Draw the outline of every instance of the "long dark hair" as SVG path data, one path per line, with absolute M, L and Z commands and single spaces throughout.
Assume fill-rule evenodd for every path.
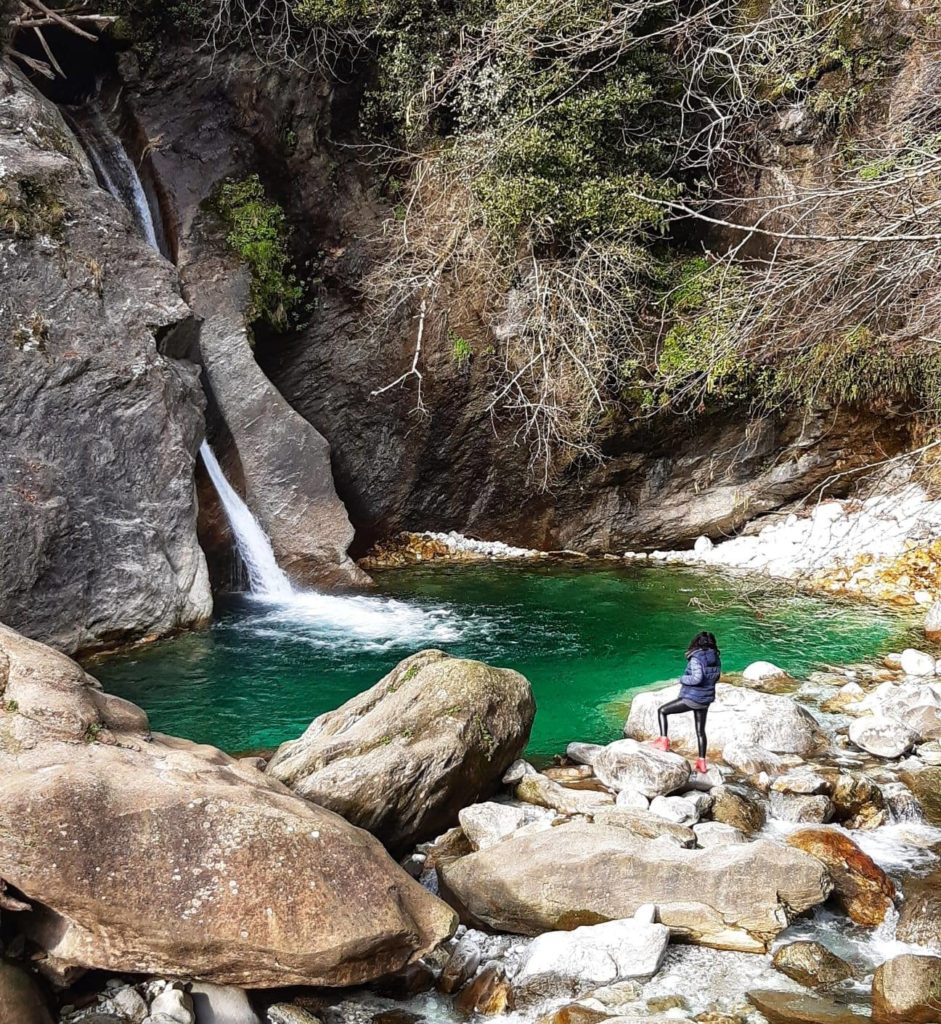
M 688 646 L 686 653 L 688 659 L 696 650 L 714 650 L 718 657 L 720 654 L 716 638 L 711 632 L 703 631 L 695 636 Z

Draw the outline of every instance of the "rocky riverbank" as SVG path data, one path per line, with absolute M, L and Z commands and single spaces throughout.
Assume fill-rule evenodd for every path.
M 30 1005 L 13 1021 L 79 1024 L 311 1024 L 406 1024 L 508 1015 L 516 1022 L 559 1024 L 695 1021 L 699 1024 L 939 1021 L 941 917 L 934 878 L 941 851 L 941 679 L 934 654 L 911 649 L 873 664 L 821 669 L 800 680 L 765 662 L 725 678 L 710 716 L 710 769 L 704 776 L 691 770 L 692 733 L 677 719 L 671 753 L 651 749 L 655 707 L 671 691 L 643 692 L 633 699 L 623 739 L 604 746 L 576 743 L 541 772 L 520 758 L 532 720 L 532 693 L 520 675 L 427 651 L 408 659 L 370 690 L 313 723 L 302 738 L 283 747 L 267 772 L 204 747 L 149 734 L 142 712 L 105 694 L 67 658 L 3 630 L 3 702 L 0 706 L 0 757 L 4 758 L 0 825 L 1 931 L 7 960 L 0 978 L 0 1008 Z M 404 854 L 399 867 L 344 817 L 376 833 Z

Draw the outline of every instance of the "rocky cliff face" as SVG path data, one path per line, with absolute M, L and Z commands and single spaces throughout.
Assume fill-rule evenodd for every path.
M 202 398 L 196 366 L 159 355 L 156 342 L 190 330 L 194 320 L 178 289 L 174 268 L 140 239 L 126 210 L 97 186 L 91 167 L 57 110 L 15 73 L 0 67 L 0 273 L 4 286 L 0 309 L 0 620 L 69 652 L 165 633 L 208 620 L 212 606 L 205 560 L 197 541 L 193 464 L 202 429 Z
M 728 412 L 694 419 L 658 419 L 645 424 L 611 424 L 603 464 L 573 465 L 550 493 L 542 491 L 513 421 L 494 421 L 489 409 L 488 336 L 469 295 L 454 294 L 451 320 L 479 354 L 457 361 L 448 344 L 430 341 L 422 354 L 424 415 L 417 414 L 414 380 L 380 395 L 373 394 L 406 372 L 414 354 L 414 323 L 405 317 L 381 341 L 365 337 L 360 282 L 383 250 L 375 245 L 385 214 L 372 172 L 345 143 L 356 142 L 356 98 L 349 87 L 327 88 L 321 80 L 295 71 L 262 70 L 242 59 L 228 60 L 224 75 L 191 53 L 179 53 L 152 73 L 124 65 L 133 105 L 149 136 L 162 139 L 153 162 L 167 189 L 178 234 L 185 238 L 200 205 L 221 178 L 258 173 L 292 221 L 298 266 L 310 268 L 314 309 L 307 325 L 290 334 L 257 339 L 256 357 L 283 397 L 330 443 L 335 484 L 358 534 L 353 553 L 361 554 L 374 539 L 402 530 L 451 529 L 528 546 L 600 550 L 687 543 L 703 532 L 716 537 L 739 529 L 753 517 L 803 497 L 833 476 L 836 494 L 852 485 L 852 469 L 905 448 L 909 429 L 904 419 L 828 410 L 755 420 Z

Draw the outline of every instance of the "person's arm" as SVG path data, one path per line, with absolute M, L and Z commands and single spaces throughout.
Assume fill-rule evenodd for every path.
M 694 654 L 688 661 L 686 671 L 684 674 L 684 684 L 693 687 L 702 686 L 705 680 L 705 673 L 701 661 Z

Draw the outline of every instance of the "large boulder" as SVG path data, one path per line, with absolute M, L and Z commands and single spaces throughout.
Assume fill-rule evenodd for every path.
M 897 719 L 881 715 L 868 715 L 851 722 L 849 729 L 849 739 L 853 744 L 866 752 L 885 759 L 896 759 L 911 751 L 918 739 L 918 735 Z
M 0 876 L 35 904 L 35 911 L 18 914 L 26 929 L 58 962 L 119 972 L 183 976 L 242 986 L 349 985 L 400 969 L 439 944 L 454 928 L 454 914 L 395 864 L 376 840 L 329 811 L 300 799 L 273 779 L 208 747 L 150 733 L 145 713 L 130 703 L 104 693 L 80 667 L 64 656 L 0 626 Z
M 404 660 L 377 684 L 333 711 L 316 718 L 298 740 L 282 744 L 266 771 L 305 798 L 333 810 L 377 836 L 398 852 L 439 834 L 455 822 L 461 808 L 485 798 L 496 789 L 505 771 L 526 746 L 536 709 L 529 683 L 518 673 L 428 650 Z
M 819 859 L 826 867 L 833 882 L 835 899 L 856 924 L 873 927 L 881 923 L 893 905 L 895 887 L 884 871 L 845 834 L 832 828 L 808 828 L 793 833 L 787 838 L 790 845 Z
M 0 275 L 4 282 L 0 318 L 0 620 L 28 635 L 70 652 L 160 635 L 207 621 L 212 609 L 206 564 L 197 539 L 193 468 L 203 429 L 203 398 L 195 365 L 160 355 L 157 346 L 195 330 L 195 318 L 181 297 L 174 268 L 140 237 L 125 207 L 97 186 L 93 170 L 56 106 L 38 94 L 10 65 L 0 66 Z
M 745 951 L 764 951 L 791 917 L 825 900 L 831 889 L 825 867 L 813 857 L 766 840 L 705 850 L 683 849 L 666 840 L 646 840 L 621 827 L 571 822 L 537 835 L 511 839 L 446 865 L 440 872 L 443 888 L 472 920 L 497 930 L 531 935 L 632 916 L 645 903 L 655 904 L 661 921 L 682 939 L 700 944 Z
M 812 714 L 791 698 L 720 683 L 716 689 L 716 700 L 710 707 L 707 725 L 708 748 L 711 756 L 720 758 L 726 744 L 757 746 L 776 754 L 796 754 L 807 758 L 826 746 L 826 737 Z M 651 739 L 659 734 L 657 707 L 678 697 L 679 687 L 673 686 L 661 690 L 641 693 L 634 697 L 624 731 L 626 736 L 638 740 Z M 672 744 L 693 755 L 697 748 L 692 714 L 673 716 L 670 721 L 670 736 Z
M 872 991 L 873 1021 L 877 1024 L 936 1024 L 941 1018 L 941 957 L 924 955 L 905 954 L 886 961 L 876 969 L 873 980 Z
M 690 767 L 685 758 L 644 745 L 631 738 L 610 743 L 592 759 L 591 763 L 596 777 L 606 786 L 616 791 L 626 790 L 639 792 L 649 798 L 670 793 L 684 786 L 690 775 Z
M 641 908 L 634 918 L 576 928 L 572 930 L 548 932 L 537 937 L 528 948 L 514 982 L 514 992 L 518 1002 L 528 999 L 583 995 L 593 989 L 635 978 L 647 978 L 656 973 L 662 963 L 670 938 L 670 928 L 653 922 L 647 908 Z

